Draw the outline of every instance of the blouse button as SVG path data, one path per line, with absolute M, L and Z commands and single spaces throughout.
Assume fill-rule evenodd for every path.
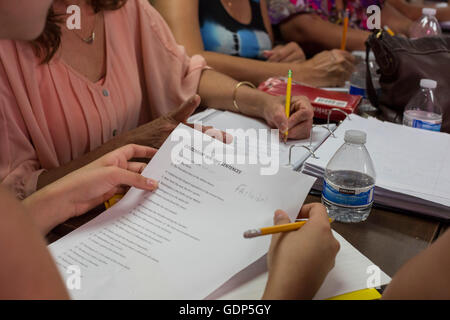
M 109 95 L 109 93 L 107 89 L 103 89 L 103 91 L 102 92 L 105 97 L 108 97 Z

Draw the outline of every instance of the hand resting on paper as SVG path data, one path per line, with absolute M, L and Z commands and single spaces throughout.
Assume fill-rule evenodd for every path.
M 339 243 L 333 236 L 325 207 L 318 203 L 303 205 L 298 218 L 309 218 L 308 222 L 301 228 L 295 231 L 273 234 L 267 260 L 269 275 L 264 294 L 262 299 L 312 299 L 335 264 L 335 258 L 340 247 Z M 276 225 L 290 223 L 288 215 L 283 210 L 276 210 L 273 223 Z
M 200 126 L 198 127 L 186 122 L 200 104 L 201 100 L 200 96 L 196 94 L 184 102 L 175 110 L 166 115 L 156 119 L 129 132 L 128 135 L 132 137 L 130 140 L 139 145 L 146 145 L 159 148 L 169 136 L 176 127 L 181 123 L 183 123 L 195 129 L 201 129 L 202 132 L 225 143 L 232 143 L 232 136 L 225 133 L 210 126 Z
M 81 215 L 112 197 L 115 193 L 124 193 L 130 185 L 143 190 L 154 191 L 158 186 L 158 182 L 152 179 L 146 178 L 140 174 L 145 167 L 145 163 L 129 161 L 134 158 L 152 158 L 157 151 L 154 148 L 130 144 L 122 147 L 73 172 L 29 196 L 22 202 L 31 214 L 42 234 L 46 234 L 54 227 L 70 218 Z

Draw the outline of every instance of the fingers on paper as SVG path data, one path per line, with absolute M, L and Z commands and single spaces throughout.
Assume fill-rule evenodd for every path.
M 129 170 L 123 169 L 116 167 L 106 167 L 104 173 L 109 180 L 113 188 L 124 185 L 134 187 L 145 190 L 152 191 L 156 190 L 158 186 L 158 182 L 156 180 L 142 176 L 141 174 L 137 173 L 133 170 Z M 142 169 L 135 163 L 130 164 L 133 168 L 133 169 L 137 170 Z
M 129 160 L 133 158 L 146 158 L 150 159 L 156 154 L 157 150 L 157 149 L 145 146 L 143 146 L 135 144 L 129 144 L 120 148 L 113 152 L 123 153 L 125 156 L 127 160 Z

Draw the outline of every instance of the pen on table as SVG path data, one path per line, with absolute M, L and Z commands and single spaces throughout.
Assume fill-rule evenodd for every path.
M 245 231 L 243 235 L 245 239 L 246 238 L 252 238 L 260 236 L 272 234 L 281 232 L 285 232 L 292 231 L 300 229 L 303 225 L 307 223 L 308 219 L 297 219 L 296 222 L 281 225 L 277 225 L 269 227 L 265 227 L 257 229 L 253 229 Z M 329 222 L 331 223 L 335 220 L 329 218 Z
M 291 94 L 292 82 L 292 70 L 289 70 L 288 75 L 287 87 L 286 92 L 286 101 L 285 110 L 286 118 L 289 119 L 290 115 Z M 288 135 L 288 130 L 286 130 L 286 132 L 284 134 L 284 142 L 286 143 Z
M 341 41 L 341 45 L 340 49 L 343 50 L 347 49 L 346 48 L 347 36 L 349 20 L 349 16 L 348 11 L 345 11 L 344 16 L 343 28 Z
M 390 36 L 394 36 L 395 34 L 386 24 L 383 28 Z

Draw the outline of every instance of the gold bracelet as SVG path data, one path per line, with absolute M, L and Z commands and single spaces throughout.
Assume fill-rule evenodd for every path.
M 238 112 L 240 112 L 240 108 L 239 108 L 237 103 L 236 101 L 237 89 L 243 85 L 246 85 L 254 89 L 256 89 L 255 85 L 250 82 L 246 81 L 242 81 L 244 82 L 239 82 L 236 86 L 233 93 L 233 102 L 234 106 Z

